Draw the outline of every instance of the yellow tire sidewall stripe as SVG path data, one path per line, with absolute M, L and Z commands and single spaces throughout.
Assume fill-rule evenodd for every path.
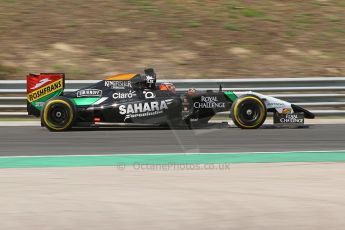
M 69 108 L 70 112 L 71 113 L 72 112 L 72 108 L 69 103 L 65 102 L 67 101 L 59 100 L 51 100 L 53 101 L 49 101 L 45 107 L 43 114 L 43 118 L 45 123 L 51 128 L 55 130 L 62 130 L 69 126 L 72 122 L 73 120 L 73 114 L 71 114 L 70 114 L 70 118 L 67 124 L 63 127 L 57 127 L 53 124 L 49 122 L 48 117 L 48 110 L 51 105 L 55 103 L 60 103 L 64 104 Z
M 251 126 L 244 125 L 239 119 L 237 111 L 238 111 L 238 106 L 243 100 L 248 99 L 252 99 L 256 101 L 263 106 L 261 108 L 260 106 L 260 111 L 262 108 L 263 107 L 264 109 L 264 105 L 263 102 L 259 99 L 255 97 L 250 96 L 246 96 L 246 97 L 241 98 L 240 97 L 236 103 L 234 110 L 234 117 L 237 123 L 241 124 L 243 127 L 248 128 L 252 128 L 256 126 L 257 124 L 261 122 L 264 117 L 264 113 L 267 112 L 262 110 L 260 116 L 260 118 L 257 123 Z

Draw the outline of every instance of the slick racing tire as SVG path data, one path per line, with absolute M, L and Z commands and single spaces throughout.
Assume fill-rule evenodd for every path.
M 237 127 L 244 129 L 256 129 L 260 127 L 266 120 L 267 112 L 265 104 L 261 99 L 254 95 L 245 95 L 240 97 L 232 104 L 231 109 L 231 116 L 233 121 Z
M 55 97 L 50 100 L 46 102 L 43 108 L 41 115 L 41 123 L 49 130 L 54 132 L 61 131 L 66 131 L 70 129 L 71 129 L 76 117 L 76 109 L 73 103 L 68 99 L 64 97 Z

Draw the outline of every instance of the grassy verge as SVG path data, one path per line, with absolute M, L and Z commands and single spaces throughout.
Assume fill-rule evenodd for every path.
M 156 68 L 160 77 L 167 78 L 207 78 L 254 76 L 264 77 L 279 76 L 345 76 L 345 28 L 345 7 L 343 1 L 338 0 L 316 1 L 289 1 L 271 0 L 251 1 L 229 0 L 202 1 L 188 0 L 151 1 L 145 0 L 115 1 L 105 0 L 101 3 L 95 0 L 87 1 L 78 0 L 72 1 L 29 1 L 23 4 L 19 1 L 8 1 L 2 1 L 0 8 L 0 42 L 1 46 L 0 59 L 0 79 L 22 79 L 29 72 L 47 72 L 62 71 L 67 73 L 67 79 L 99 79 L 111 73 L 130 72 L 137 72 L 148 66 Z M 33 9 L 40 9 L 39 16 Z

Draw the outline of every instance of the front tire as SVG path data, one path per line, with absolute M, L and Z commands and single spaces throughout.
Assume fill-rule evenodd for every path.
M 64 97 L 56 97 L 46 102 L 46 103 L 43 108 L 41 116 L 41 121 L 44 126 L 49 130 L 54 132 L 61 131 L 66 131 L 70 129 L 71 129 L 76 117 L 76 109 L 73 103 L 68 99 Z
M 237 127 L 244 129 L 256 129 L 260 127 L 266 120 L 267 112 L 265 104 L 261 99 L 254 95 L 245 95 L 240 97 L 232 104 L 231 109 L 231 116 L 233 121 Z

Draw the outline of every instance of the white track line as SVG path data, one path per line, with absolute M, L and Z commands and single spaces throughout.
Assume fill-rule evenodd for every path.
M 230 154 L 228 155 L 237 154 L 260 154 L 291 153 L 340 153 L 344 152 L 345 154 L 345 150 L 316 150 L 314 151 L 310 150 L 306 151 L 302 150 L 301 151 L 297 151 L 293 150 L 295 151 L 287 151 L 259 152 L 229 152 L 207 153 L 188 153 L 190 152 L 184 153 L 144 153 L 122 154 L 103 154 L 95 155 L 97 154 L 87 155 L 80 154 L 72 155 L 44 155 L 22 156 L 0 156 L 0 159 L 7 158 L 25 158 L 38 157 L 36 158 L 43 157 L 49 157 L 47 158 L 56 157 L 98 157 L 125 156 L 171 156 L 182 155 L 180 156 L 187 155 L 219 155 Z
M 40 124 L 41 124 L 39 120 L 35 121 L 0 121 L 0 127 L 10 127 L 29 126 L 40 126 Z M 341 118 L 342 119 L 306 119 L 305 121 L 305 125 L 330 124 L 345 124 L 345 119 Z M 229 124 L 233 124 L 230 118 L 228 120 L 224 120 L 212 119 L 211 122 L 212 123 L 229 122 Z M 269 124 L 272 125 L 273 123 L 272 119 L 268 118 L 265 123 L 265 124 Z

